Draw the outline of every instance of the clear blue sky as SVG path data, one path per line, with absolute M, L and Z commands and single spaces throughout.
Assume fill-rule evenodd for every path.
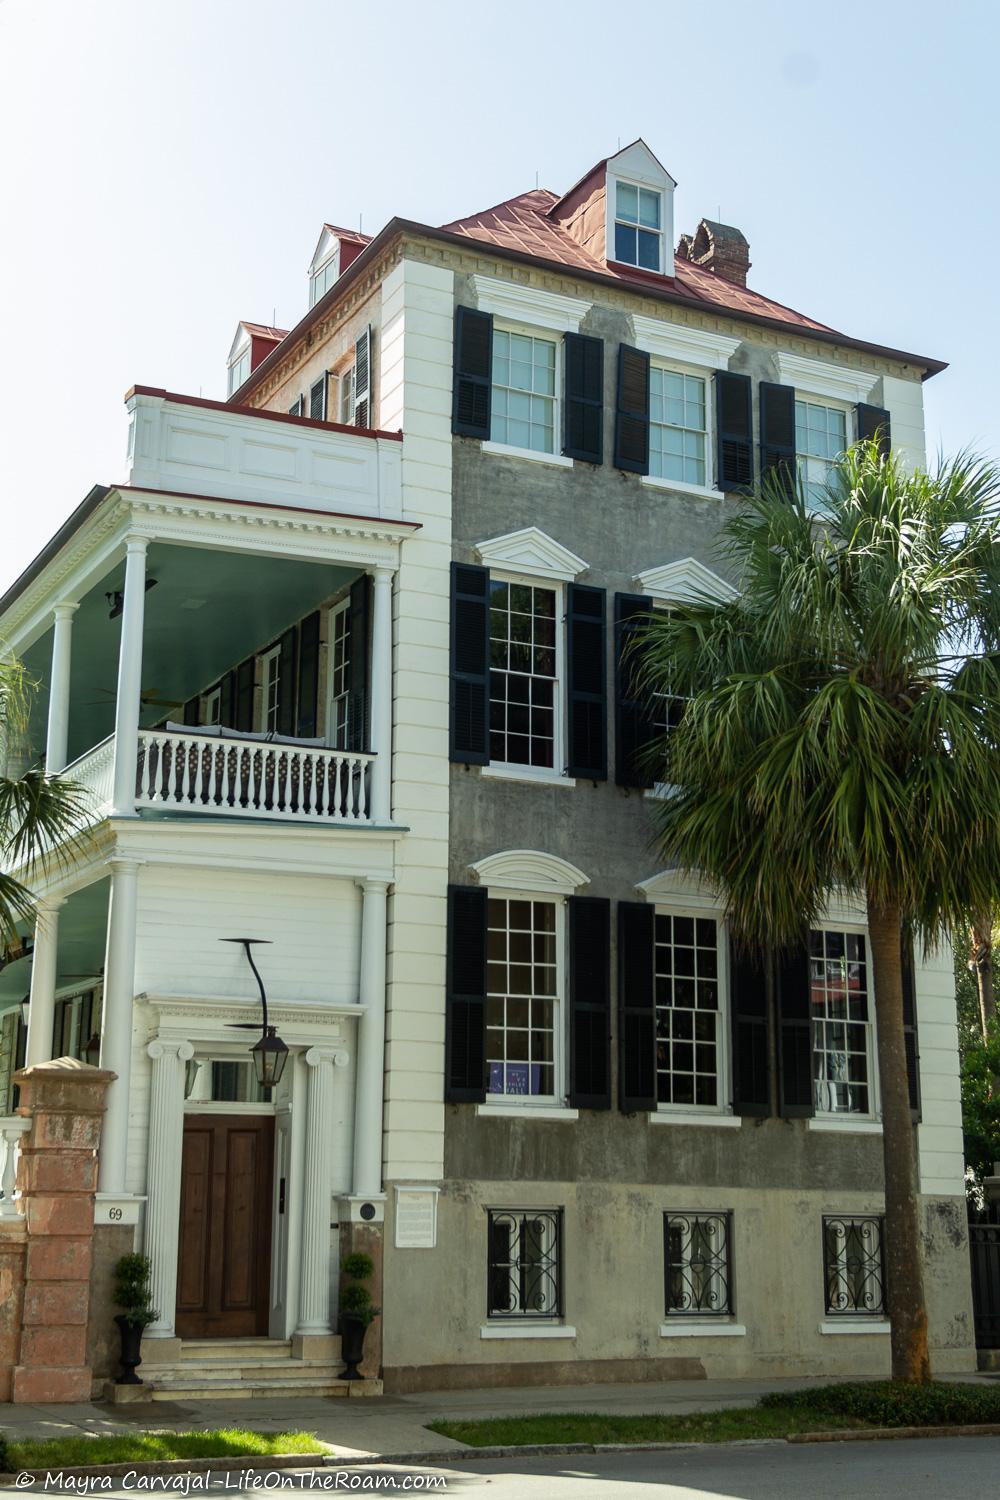
M 689 231 L 703 214 L 737 224 L 750 239 L 753 286 L 850 334 L 950 360 L 951 368 L 926 385 L 929 450 L 972 444 L 1000 456 L 996 371 L 1000 310 L 997 76 L 1000 7 L 992 0 L 866 0 L 819 6 L 784 0 L 542 4 L 315 0 L 0 0 L 0 279 L 5 353 L 0 368 L 0 589 L 9 583 L 95 482 L 121 478 L 126 430 L 122 394 L 136 381 L 222 397 L 226 354 L 240 317 L 291 326 L 306 308 L 306 268 L 324 219 L 376 231 L 393 213 L 439 224 L 535 185 L 564 189 L 609 151 L 641 134 L 678 181 L 676 229 Z

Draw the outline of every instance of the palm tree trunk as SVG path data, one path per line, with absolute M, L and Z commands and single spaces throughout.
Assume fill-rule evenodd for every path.
M 901 913 L 898 905 L 877 907 L 868 899 L 868 919 L 873 965 L 876 1027 L 883 1135 L 885 1194 L 885 1245 L 886 1297 L 891 1327 L 892 1379 L 921 1383 L 930 1379 L 927 1322 L 920 1227 L 919 1188 L 915 1133 L 910 1108 L 903 1016 Z
M 990 914 L 978 914 L 973 921 L 973 965 L 976 975 L 982 1034 L 984 1042 L 988 1041 L 990 1027 L 996 1016 L 996 1002 L 993 983 L 992 922 Z

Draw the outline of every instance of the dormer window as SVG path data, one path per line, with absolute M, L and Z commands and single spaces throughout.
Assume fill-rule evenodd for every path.
M 314 305 L 337 280 L 339 273 L 339 243 L 335 241 L 333 252 L 319 267 L 312 271 L 310 278 L 310 307 Z
M 662 270 L 662 196 L 660 192 L 629 182 L 616 180 L 615 188 L 614 257 L 616 261 L 656 272 Z
M 242 351 L 229 365 L 227 395 L 231 397 L 248 379 L 251 372 L 251 351 L 248 343 Z

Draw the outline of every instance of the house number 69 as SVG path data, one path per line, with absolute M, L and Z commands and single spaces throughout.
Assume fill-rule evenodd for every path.
M 122 1209 L 119 1207 L 109 1207 L 109 1220 L 115 1222 L 122 1219 Z

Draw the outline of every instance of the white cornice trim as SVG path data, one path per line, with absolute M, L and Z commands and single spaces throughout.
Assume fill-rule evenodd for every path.
M 517 849 L 498 852 L 470 865 L 470 869 L 479 884 L 490 888 L 507 889 L 569 896 L 581 887 L 589 883 L 589 877 L 577 867 L 563 859 L 542 851 Z
M 693 556 L 673 562 L 645 570 L 635 576 L 635 582 L 642 592 L 656 600 L 677 603 L 701 603 L 706 596 L 726 603 L 737 597 L 738 590 Z
M 638 348 L 656 357 L 679 363 L 713 369 L 726 369 L 730 358 L 739 347 L 741 340 L 700 329 L 666 323 L 659 319 L 633 313 L 635 341 Z
M 696 874 L 675 867 L 661 871 L 636 884 L 635 889 L 650 904 L 665 903 L 690 909 L 711 911 L 717 914 L 724 909 L 725 903 L 722 895 L 716 887 Z
M 589 564 L 537 527 L 532 526 L 483 541 L 475 545 L 475 551 L 485 565 L 492 568 L 527 574 L 551 580 L 571 582 L 588 569 Z
M 780 383 L 794 386 L 799 392 L 829 397 L 846 402 L 854 403 L 866 401 L 878 377 L 872 373 L 784 352 L 778 352 L 775 356 Z
M 577 332 L 582 321 L 592 306 L 591 302 L 500 279 L 474 274 L 471 279 L 479 310 L 503 318 L 564 332 Z

